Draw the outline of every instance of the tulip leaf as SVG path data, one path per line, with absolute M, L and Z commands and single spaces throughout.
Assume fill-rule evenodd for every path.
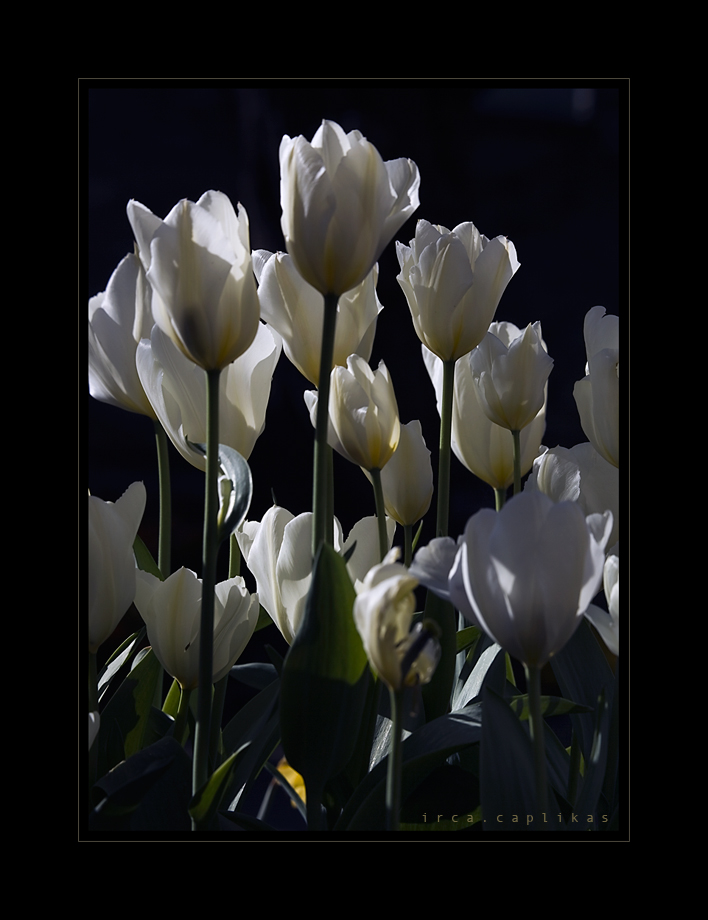
M 577 732 L 583 756 L 586 762 L 590 757 L 595 728 L 595 720 L 593 714 L 603 689 L 610 705 L 613 697 L 615 678 L 599 643 L 593 634 L 589 623 L 583 618 L 575 632 L 563 649 L 551 659 L 550 664 L 564 698 L 571 699 L 589 708 L 591 712 L 572 714 L 571 719 Z
M 133 546 L 134 555 L 138 566 L 141 570 L 153 575 L 161 580 L 165 580 L 158 566 L 149 550 L 142 539 L 138 536 L 136 536 Z
M 184 818 L 188 826 L 187 811 L 190 795 L 191 766 L 189 757 L 178 743 L 169 736 L 144 748 L 119 764 L 96 783 L 92 794 L 95 806 L 90 817 L 92 829 L 119 829 L 148 830 L 171 830 L 175 821 L 179 824 L 180 805 L 184 806 Z
M 571 713 L 592 712 L 590 708 L 562 698 L 553 696 L 541 696 L 541 710 L 544 717 L 556 716 Z M 507 701 L 512 709 L 522 721 L 528 720 L 529 716 L 528 694 L 522 694 L 513 697 Z
M 221 468 L 230 484 L 230 489 L 225 496 L 223 490 L 220 498 L 224 499 L 219 514 L 219 542 L 225 540 L 238 528 L 245 518 L 251 503 L 253 489 L 252 476 L 248 462 L 241 454 L 234 449 L 224 444 L 219 444 L 219 460 Z M 187 441 L 189 446 L 202 454 L 206 457 L 206 444 Z
M 249 741 L 243 745 L 222 763 L 209 778 L 206 783 L 194 796 L 189 808 L 189 813 L 193 820 L 196 830 L 208 830 L 228 786 L 237 761 L 248 747 Z
M 404 739 L 401 746 L 402 767 L 401 780 L 401 799 L 403 808 L 406 799 L 437 769 L 451 756 L 480 741 L 481 733 L 481 704 L 476 702 L 458 711 L 442 716 L 427 723 Z M 335 829 L 376 831 L 384 829 L 385 817 L 386 777 L 388 757 L 383 757 L 359 785 L 345 807 Z
M 536 803 L 534 776 L 534 759 L 531 741 L 526 730 L 507 702 L 486 686 L 483 697 L 483 714 L 480 750 L 480 790 L 482 811 L 485 831 L 534 831 L 541 827 L 542 817 L 535 815 Z
M 284 661 L 280 704 L 282 743 L 288 763 L 304 778 L 309 802 L 323 790 L 326 782 L 345 769 L 355 749 L 364 709 L 368 684 L 368 663 L 359 634 L 354 623 L 352 610 L 356 595 L 344 560 L 331 546 L 322 543 L 316 558 L 302 623 Z
M 152 649 L 148 647 L 109 701 L 101 715 L 101 725 L 99 731 L 99 776 L 111 769 L 116 763 L 115 739 L 121 737 L 123 750 L 119 760 L 126 759 L 143 748 L 144 738 L 149 722 L 156 688 L 162 677 L 163 670 Z M 109 755 L 109 741 L 114 753 Z

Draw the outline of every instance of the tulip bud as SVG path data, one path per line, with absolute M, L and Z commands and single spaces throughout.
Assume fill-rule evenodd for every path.
M 228 198 L 220 192 L 207 192 L 195 203 L 185 200 L 180 201 L 162 222 L 136 202 L 129 202 L 128 213 L 143 258 L 147 260 L 147 277 L 153 289 L 152 308 L 156 323 L 173 341 L 186 357 L 206 370 L 221 370 L 246 351 L 257 333 L 259 320 L 259 305 L 250 252 L 248 219 L 245 209 L 241 205 L 237 216 Z
M 583 430 L 597 451 L 613 466 L 619 467 L 619 320 L 617 316 L 605 315 L 604 307 L 596 306 L 587 313 L 584 323 L 584 334 L 587 358 L 586 376 L 575 384 L 573 392 Z
M 366 361 L 355 354 L 347 358 L 347 368 L 337 367 L 332 371 L 329 410 L 332 427 L 344 454 L 353 462 L 367 470 L 382 469 L 391 458 L 398 445 L 400 436 L 400 425 L 397 403 L 391 380 L 385 364 L 381 361 L 376 371 L 372 371 Z
M 357 596 L 353 607 L 354 620 L 372 668 L 390 689 L 399 690 L 404 684 L 427 683 L 431 678 L 440 656 L 440 647 L 432 631 L 420 624 L 411 632 L 411 622 L 415 607 L 414 591 L 418 584 L 417 579 L 411 575 L 406 567 L 397 562 L 399 550 L 394 548 L 386 557 L 382 563 L 373 567 L 366 576 L 362 584 L 357 586 Z
M 400 426 L 400 439 L 394 454 L 381 472 L 381 481 L 384 497 L 386 513 L 402 526 L 412 526 L 424 517 L 429 508 L 433 493 L 433 474 L 430 450 L 427 448 L 419 421 L 415 420 Z
M 479 401 L 481 408 L 492 422 L 511 431 L 520 431 L 533 421 L 543 407 L 545 400 L 545 387 L 554 363 L 545 350 L 541 334 L 540 322 L 527 325 L 523 333 L 507 346 L 495 335 L 489 331 L 480 344 L 471 353 L 469 359 Z
M 310 143 L 302 136 L 295 138 L 284 136 L 280 146 L 282 228 L 287 250 L 303 278 L 323 295 L 340 296 L 364 280 L 393 236 L 418 206 L 419 172 L 412 160 L 402 159 L 384 162 L 375 147 L 356 130 L 346 134 L 338 124 L 325 119 Z
M 105 291 L 89 299 L 89 391 L 92 397 L 102 402 L 155 419 L 155 413 L 145 393 L 136 369 L 136 350 L 141 339 L 149 335 L 154 322 L 150 305 L 150 291 L 143 267 L 137 255 L 129 254 L 123 258 L 111 276 Z
M 406 297 L 416 332 L 422 343 L 443 361 L 457 360 L 477 346 L 485 336 L 506 286 L 520 266 L 513 243 L 501 236 L 490 241 L 469 222 L 458 225 L 451 231 L 420 219 L 416 226 L 416 233 L 408 248 L 397 241 L 396 248 L 401 271 L 397 279 Z

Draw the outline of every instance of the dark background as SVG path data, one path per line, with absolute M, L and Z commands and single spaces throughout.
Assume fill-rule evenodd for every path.
M 80 316 L 90 296 L 104 290 L 114 267 L 134 245 L 125 205 L 133 197 L 163 218 L 181 197 L 196 200 L 206 190 L 219 189 L 248 210 L 252 249 L 284 250 L 280 219 L 278 147 L 283 134 L 313 136 L 323 118 L 339 122 L 346 131 L 357 128 L 376 145 L 384 160 L 405 156 L 415 160 L 421 173 L 420 207 L 395 237 L 408 245 L 419 217 L 450 228 L 469 219 L 489 238 L 503 233 L 515 243 L 521 267 L 509 285 L 495 317 L 521 326 L 539 319 L 555 366 L 550 378 L 545 445 L 570 447 L 584 440 L 571 390 L 584 371 L 583 318 L 598 303 L 614 314 L 623 315 L 626 254 L 624 178 L 627 88 L 624 83 L 487 83 L 475 80 L 378 82 L 312 80 L 293 82 L 84 82 L 80 84 L 81 191 Z M 283 355 L 275 371 L 265 430 L 250 457 L 255 491 L 249 517 L 259 521 L 273 499 L 295 514 L 311 509 L 312 430 L 302 395 L 310 386 Z M 86 405 L 86 486 L 101 499 L 115 501 L 134 480 L 144 480 L 149 500 L 140 533 L 152 552 L 157 552 L 157 472 L 153 430 L 150 420 L 92 400 L 83 376 L 80 405 Z M 439 424 L 433 388 L 427 376 L 405 298 L 396 280 L 399 269 L 393 240 L 380 259 L 379 298 L 383 302 L 371 363 L 386 362 L 395 386 L 402 423 L 418 417 L 436 465 Z M 185 565 L 200 573 L 204 477 L 171 448 L 173 499 L 173 569 Z M 373 494 L 361 471 L 335 456 L 335 509 L 346 533 L 359 517 L 374 513 Z M 471 513 L 494 503 L 492 490 L 474 477 L 453 456 L 450 534 L 457 538 Z M 435 535 L 434 500 L 420 540 L 425 544 Z M 221 555 L 219 577 L 225 577 L 227 554 Z

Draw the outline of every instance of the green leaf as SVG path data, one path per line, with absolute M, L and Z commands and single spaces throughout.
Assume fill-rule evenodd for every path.
M 562 698 L 553 696 L 541 696 L 541 709 L 543 717 L 557 716 L 572 713 L 592 712 L 590 708 Z M 521 694 L 511 698 L 508 702 L 512 709 L 522 721 L 528 720 L 529 716 L 528 694 Z
M 163 581 L 163 577 L 152 555 L 143 541 L 139 536 L 136 536 L 133 546 L 133 549 L 137 564 L 141 570 L 153 575 Z
M 439 767 L 451 756 L 480 741 L 482 704 L 475 703 L 460 710 L 439 717 L 427 723 L 407 737 L 402 743 L 401 801 L 404 808 L 406 799 Z M 385 808 L 387 757 L 383 756 L 357 788 L 344 809 L 335 829 L 366 831 L 383 830 L 385 825 Z
M 120 760 L 127 759 L 142 748 L 145 734 L 148 725 L 156 687 L 163 674 L 162 667 L 150 647 L 142 651 L 133 668 L 111 698 L 101 715 L 101 722 L 97 742 L 99 746 L 98 763 L 98 772 L 99 776 L 111 769 Z M 115 745 L 118 738 L 122 739 L 122 751 L 115 750 Z M 112 746 L 112 753 L 108 753 Z
M 219 444 L 219 462 L 222 470 L 230 484 L 230 490 L 226 501 L 222 504 L 219 514 L 219 543 L 227 538 L 238 528 L 245 518 L 251 503 L 253 488 L 251 471 L 248 462 L 239 452 L 224 444 Z M 187 442 L 189 446 L 206 456 L 206 444 Z
M 323 544 L 317 554 L 302 624 L 285 658 L 281 680 L 282 685 L 280 702 L 282 742 L 287 761 L 304 779 L 308 795 L 315 789 L 321 794 L 327 781 L 345 768 L 354 751 L 362 719 L 368 683 L 368 661 L 353 619 L 354 589 L 344 561 L 331 546 Z
M 92 795 L 95 805 L 90 817 L 91 828 L 95 830 L 110 829 L 169 830 L 189 827 L 187 808 L 190 800 L 191 766 L 189 757 L 174 739 L 166 737 L 150 745 L 122 762 L 98 781 L 93 788 Z
M 194 822 L 196 829 L 203 830 L 208 829 L 228 787 L 237 761 L 248 747 L 248 742 L 237 750 L 220 765 L 209 778 L 206 783 L 195 795 L 190 804 L 189 813 Z
M 542 817 L 535 815 L 536 805 L 533 750 L 531 741 L 520 720 L 505 701 L 488 686 L 484 689 L 483 704 L 483 717 L 480 750 L 480 786 L 482 813 L 485 831 L 517 831 L 521 832 L 538 830 L 541 826 Z
M 588 707 L 589 712 L 570 715 L 573 725 L 578 734 L 582 753 L 586 763 L 589 759 L 595 730 L 595 711 L 598 700 L 604 689 L 606 700 L 611 705 L 614 692 L 615 678 L 602 650 L 587 621 L 584 617 L 579 626 L 565 647 L 551 659 L 550 663 L 563 697 Z

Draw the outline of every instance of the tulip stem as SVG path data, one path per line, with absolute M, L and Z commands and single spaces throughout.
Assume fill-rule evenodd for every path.
M 426 596 L 425 617 L 434 620 L 440 629 L 441 659 L 430 682 L 423 687 L 423 695 L 427 718 L 430 719 L 448 713 L 455 671 L 457 620 L 453 604 L 438 598 L 430 589 Z M 454 396 L 455 360 L 443 361 L 443 383 L 439 445 L 437 514 L 436 537 L 448 536 L 449 516 L 452 414 Z
M 329 404 L 330 380 L 333 356 L 337 314 L 338 295 L 324 295 L 324 311 L 319 373 L 313 480 L 313 542 L 312 549 L 314 558 L 320 545 L 324 541 L 333 545 L 333 518 L 329 499 L 330 483 L 328 448 Z
M 155 420 L 154 424 L 158 464 L 159 488 L 159 527 L 158 550 L 158 565 L 163 581 L 171 574 L 171 486 L 168 441 L 165 430 L 159 421 Z
M 454 396 L 455 360 L 443 361 L 443 384 L 439 449 L 438 476 L 437 519 L 436 537 L 448 536 L 449 518 L 451 448 L 451 437 L 453 402 Z
M 513 446 L 513 458 L 514 480 L 514 495 L 518 494 L 521 490 L 521 471 L 520 473 L 521 461 L 520 430 L 512 430 Z
M 537 817 L 543 819 L 548 813 L 548 804 L 543 721 L 541 703 L 541 668 L 524 665 L 526 677 L 529 708 L 529 722 L 531 739 L 533 743 Z
M 388 540 L 386 522 L 385 506 L 381 478 L 381 472 L 379 468 L 374 468 L 369 471 L 371 476 L 374 490 L 376 514 L 377 518 L 380 556 L 382 562 L 388 550 Z
M 219 453 L 218 425 L 219 419 L 219 389 L 220 369 L 207 370 L 207 440 L 203 542 L 202 598 L 201 605 L 199 662 L 199 680 L 192 780 L 192 791 L 194 795 L 206 784 L 209 774 L 210 729 L 212 702 L 214 608 L 218 546 L 218 520 L 219 508 L 218 489 Z
M 412 561 L 413 549 L 413 525 L 404 525 L 404 564 L 406 567 L 410 567 Z
M 495 498 L 495 510 L 500 511 L 504 505 L 506 500 L 506 489 L 498 488 L 494 488 Z
M 401 770 L 402 760 L 401 737 L 403 702 L 403 690 L 390 688 L 391 717 L 392 721 L 391 738 L 387 767 L 386 798 L 386 830 L 391 831 L 398 831 L 400 826 Z

